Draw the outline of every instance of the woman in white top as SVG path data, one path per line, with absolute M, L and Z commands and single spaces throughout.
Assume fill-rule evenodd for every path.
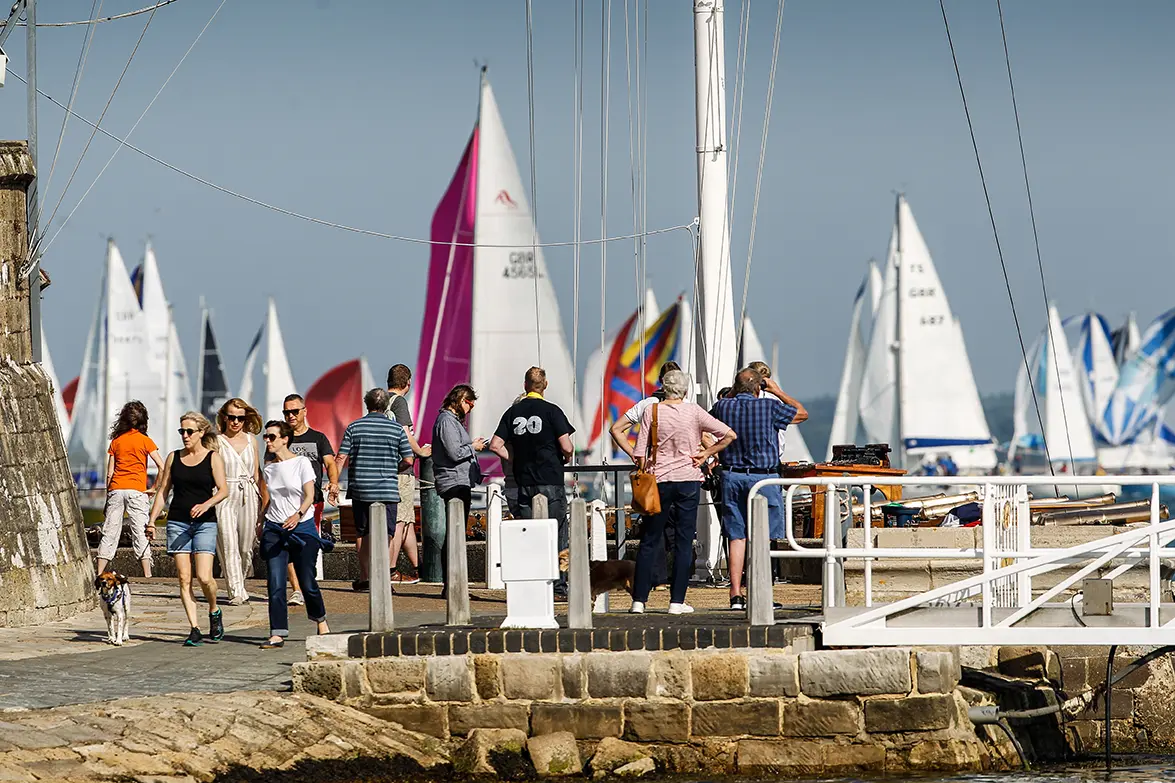
M 220 447 L 219 452 L 223 458 L 230 497 L 216 507 L 218 526 L 217 547 L 228 589 L 230 605 L 241 605 L 249 600 L 244 579 L 253 575 L 253 549 L 255 544 L 260 498 L 260 460 L 255 436 L 261 432 L 262 420 L 258 412 L 239 397 L 226 401 L 217 414 Z
M 261 488 L 264 517 L 256 522 L 261 542 L 261 555 L 267 562 L 268 606 L 271 636 L 260 648 L 275 649 L 282 647 L 289 632 L 287 599 L 286 594 L 287 566 L 292 564 L 301 585 L 308 617 L 316 623 L 319 635 L 329 633 L 323 599 L 316 577 L 316 560 L 322 544 L 313 521 L 315 475 L 313 467 L 308 458 L 293 453 L 289 448 L 289 441 L 293 434 L 292 426 L 283 421 L 271 421 L 266 424 L 264 436 L 267 451 L 275 458 L 264 466 Z

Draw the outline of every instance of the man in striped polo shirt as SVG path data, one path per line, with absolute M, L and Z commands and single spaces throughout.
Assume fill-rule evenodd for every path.
M 366 538 L 370 529 L 370 510 L 373 503 L 385 503 L 389 551 L 395 538 L 397 522 L 397 507 L 400 500 L 399 487 L 399 470 L 413 463 L 413 453 L 408 436 L 403 426 L 387 416 L 390 398 L 384 388 L 373 388 L 363 396 L 368 415 L 349 424 L 345 430 L 336 460 L 340 472 L 347 466 L 348 484 L 347 495 L 352 501 L 352 509 L 357 538 L 357 553 L 361 575 L 360 579 L 352 583 L 353 590 L 362 591 L 369 587 L 369 554 L 366 547 Z M 337 489 L 332 487 L 332 502 L 337 502 Z

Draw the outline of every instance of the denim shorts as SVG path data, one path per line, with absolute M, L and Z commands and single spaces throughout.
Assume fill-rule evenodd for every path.
M 168 520 L 166 528 L 168 554 L 187 553 L 206 553 L 213 554 L 216 550 L 218 526 L 215 521 L 201 522 L 186 522 Z

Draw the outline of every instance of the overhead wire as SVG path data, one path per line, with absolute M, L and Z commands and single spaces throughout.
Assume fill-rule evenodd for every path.
M 649 124 L 648 101 L 648 37 L 649 33 L 648 10 L 648 0 L 643 0 L 643 26 L 641 30 L 642 35 L 644 64 L 640 71 L 640 90 L 638 99 L 640 106 L 641 151 L 640 155 L 641 165 L 641 223 L 642 231 L 648 224 L 648 130 Z M 647 348 L 645 337 L 649 327 L 649 315 L 645 306 L 646 292 L 649 288 L 648 271 L 647 237 L 642 237 L 640 241 L 641 283 L 639 293 L 642 310 L 645 314 L 640 340 L 640 363 L 641 391 L 644 392 L 647 381 Z
M 530 176 L 530 201 L 532 228 L 531 261 L 533 265 L 533 288 L 536 319 L 537 364 L 542 365 L 542 341 L 541 330 L 538 326 L 540 303 L 538 280 L 537 195 L 537 187 L 535 135 L 534 61 L 533 56 L 533 13 L 532 0 L 525 0 L 526 45 L 528 102 L 529 152 Z
M 311 223 L 351 233 L 419 245 L 440 245 L 458 247 L 489 248 L 517 248 L 517 244 L 462 242 L 428 239 L 361 228 L 319 218 L 275 205 L 220 185 L 175 165 L 102 128 L 98 128 L 98 132 L 117 142 L 123 143 L 125 147 L 177 174 L 224 194 L 271 211 Z M 626 234 L 597 239 L 584 239 L 581 244 L 594 244 L 640 239 L 639 234 Z M 690 230 L 693 224 L 683 224 L 645 231 L 644 236 L 660 235 L 682 230 Z M 535 247 L 569 247 L 576 244 L 572 241 L 540 242 Z M 38 94 L 60 109 L 65 110 L 67 106 L 39 89 Z M 96 127 L 94 123 L 76 112 L 72 112 L 75 118 L 92 128 Z M 10 71 L 12 76 L 26 85 L 28 81 L 18 73 Z
M 223 8 L 228 0 L 222 0 L 167 77 L 125 136 L 126 140 L 134 132 L 161 95 Z M 57 229 L 46 248 L 52 243 L 64 228 L 93 189 L 125 145 L 124 140 L 115 149 L 89 186 Z M 54 211 L 54 215 L 65 196 L 64 192 Z
M 997 0 L 996 4 L 1000 27 L 1003 50 L 1014 117 L 1024 182 L 1044 305 L 1046 321 L 1054 365 L 1057 366 L 1057 342 L 1052 332 L 1052 322 L 1038 229 L 1026 160 L 1025 148 L 1013 77 L 1004 18 L 1001 1 Z M 1068 423 L 1068 413 L 1065 406 L 1065 395 L 1061 394 L 1060 401 L 1070 459 L 1071 469 L 1075 469 L 1072 443 Z
M 575 242 L 573 249 L 573 317 L 572 352 L 572 400 L 579 400 L 578 375 L 578 360 L 579 330 L 581 303 L 580 288 L 583 191 L 583 113 L 585 0 L 575 0 L 574 74 L 575 78 L 573 136 L 574 189 L 573 206 L 574 217 L 573 226 L 573 235 Z
M 757 225 L 762 180 L 764 171 L 768 137 L 775 86 L 784 7 L 784 0 L 779 0 L 764 116 L 761 144 L 753 200 L 748 242 L 747 257 L 741 306 L 737 327 L 737 345 L 741 345 L 745 323 L 753 254 Z M 773 368 L 774 372 L 779 373 L 779 368 Z
M 142 8 L 136 10 L 102 18 L 93 18 L 89 20 L 84 20 L 50 23 L 37 22 L 36 28 L 58 28 L 87 25 L 94 26 L 98 24 L 124 19 L 153 12 L 159 8 L 172 4 L 178 0 L 162 0 L 153 5 Z M 23 22 L 18 22 L 15 26 L 28 26 Z
M 85 36 L 72 83 L 68 106 L 72 109 L 77 96 L 88 55 L 96 29 L 96 25 L 91 25 Z M 43 193 L 49 192 L 65 136 L 70 116 L 67 111 L 63 116 L 61 129 L 44 188 Z M 93 0 L 90 17 L 94 20 L 100 12 L 104 0 Z
M 939 0 L 940 9 L 969 133 L 996 248 L 1025 369 L 1031 380 L 1031 369 L 1027 351 L 1015 304 L 1013 291 L 995 219 L 991 199 L 978 148 L 977 141 L 954 44 L 945 7 L 945 0 Z M 1039 403 L 1033 383 L 1029 383 L 1034 406 L 1041 429 L 1046 459 L 1051 473 L 1055 475 L 1048 449 L 1047 436 Z
M 129 68 L 151 24 L 155 14 L 152 10 L 112 90 L 100 114 L 96 123 L 88 123 L 93 130 L 88 138 L 64 188 L 57 201 L 48 219 L 42 222 L 34 239 L 33 255 L 39 256 L 48 246 L 41 247 L 42 242 L 74 179 L 88 150 L 100 128 L 102 121 L 110 107 Z M 67 106 L 60 106 L 66 113 L 78 117 L 77 113 Z M 23 82 L 23 78 L 16 76 Z

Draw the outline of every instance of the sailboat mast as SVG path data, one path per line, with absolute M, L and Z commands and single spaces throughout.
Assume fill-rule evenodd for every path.
M 730 259 L 730 231 L 727 206 L 728 195 L 725 109 L 724 0 L 694 0 L 694 28 L 696 95 L 696 138 L 699 218 L 699 259 L 697 277 L 697 301 L 699 330 L 696 335 L 698 350 L 698 380 L 702 402 L 707 405 L 714 401 L 717 389 L 732 379 L 737 358 L 736 332 L 733 311 Z
M 896 458 L 892 463 L 897 467 L 905 468 L 905 441 L 903 423 L 903 383 L 902 360 L 903 347 L 902 290 L 903 245 L 901 208 L 904 197 L 900 192 L 896 197 L 895 212 L 895 230 L 896 234 L 895 255 L 895 346 L 894 344 L 895 389 L 894 393 L 895 407 L 894 415 L 896 442 L 893 446 L 893 453 Z

